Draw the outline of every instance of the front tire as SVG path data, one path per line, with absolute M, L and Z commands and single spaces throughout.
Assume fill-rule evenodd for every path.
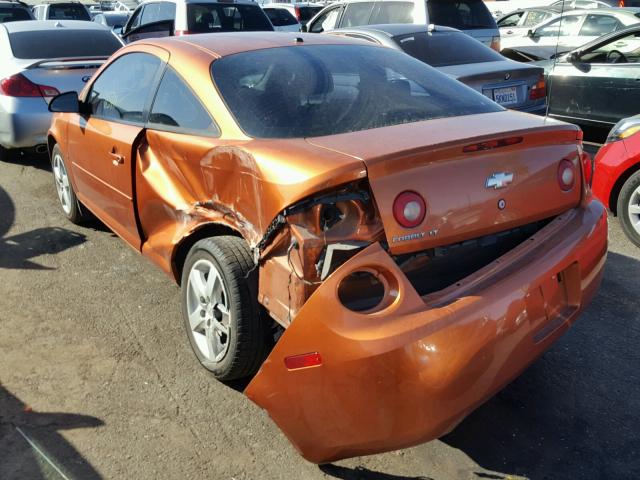
M 624 232 L 631 242 L 640 248 L 640 170 L 629 177 L 623 186 L 618 197 L 617 208 L 618 217 Z
M 74 224 L 79 224 L 86 220 L 86 216 L 83 211 L 69 178 L 66 164 L 59 145 L 55 145 L 52 151 L 51 161 L 55 187 L 62 210 L 66 218 Z
M 219 380 L 228 381 L 253 375 L 265 359 L 270 346 L 268 323 L 261 317 L 257 297 L 257 275 L 249 247 L 243 239 L 231 236 L 222 236 L 200 240 L 192 247 L 187 257 L 182 274 L 182 305 L 184 325 L 192 348 L 200 363 Z

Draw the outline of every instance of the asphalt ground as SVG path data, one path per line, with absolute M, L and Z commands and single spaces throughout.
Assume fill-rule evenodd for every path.
M 182 329 L 178 288 L 162 273 L 97 222 L 81 228 L 67 223 L 60 212 L 47 159 L 26 157 L 11 163 L 0 163 L 0 479 L 328 479 L 500 479 L 524 477 L 534 479 L 640 479 L 640 313 L 638 297 L 640 282 L 640 251 L 627 241 L 615 219 L 611 219 L 609 253 L 604 280 L 597 298 L 571 330 L 521 376 L 442 439 L 401 451 L 347 460 L 321 467 L 305 462 L 263 411 L 242 395 L 240 385 L 228 386 L 216 381 L 197 364 Z

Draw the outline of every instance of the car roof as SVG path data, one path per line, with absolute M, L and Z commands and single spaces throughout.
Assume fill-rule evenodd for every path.
M 171 52 L 172 49 L 182 49 L 186 46 L 209 53 L 213 57 L 222 57 L 243 52 L 282 47 L 294 47 L 298 45 L 364 45 L 371 46 L 370 42 L 332 35 L 294 32 L 233 32 L 207 33 L 195 35 L 147 39 L 132 43 L 131 47 L 138 44 L 156 46 Z
M 464 33 L 457 29 L 445 26 L 420 24 L 377 24 L 373 25 L 370 25 L 354 27 L 349 27 L 340 29 L 332 30 L 332 32 L 341 33 L 352 33 L 363 32 L 361 33 L 371 32 L 380 33 L 390 37 L 426 32 L 431 32 L 435 33 L 442 32 L 458 32 L 464 35 Z
M 54 30 L 64 28 L 72 30 L 104 30 L 105 27 L 94 22 L 75 20 L 34 20 L 30 21 L 7 22 L 2 24 L 8 33 L 23 32 L 39 31 Z

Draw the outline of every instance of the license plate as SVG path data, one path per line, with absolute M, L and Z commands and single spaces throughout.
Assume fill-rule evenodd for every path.
M 517 87 L 509 87 L 507 88 L 501 88 L 493 90 L 494 101 L 501 105 L 512 105 L 518 103 L 517 94 Z

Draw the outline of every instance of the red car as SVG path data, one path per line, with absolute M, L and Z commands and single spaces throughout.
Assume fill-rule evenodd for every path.
M 593 184 L 593 193 L 617 216 L 626 235 L 634 244 L 640 247 L 640 133 L 640 115 L 620 120 L 614 127 L 610 133 L 605 144 L 598 153 L 595 159 L 595 170 Z

